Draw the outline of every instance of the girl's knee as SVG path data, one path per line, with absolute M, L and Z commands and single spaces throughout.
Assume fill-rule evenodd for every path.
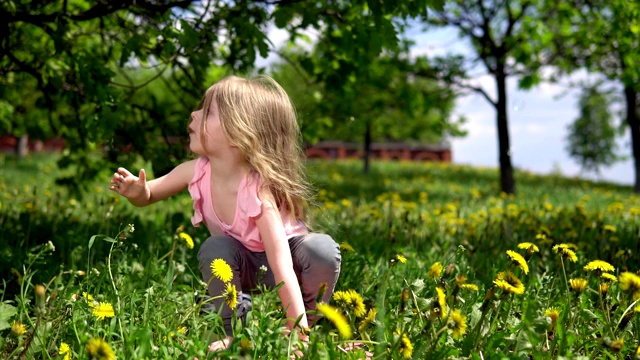
M 201 264 L 205 263 L 210 264 L 212 260 L 220 258 L 229 263 L 237 256 L 239 249 L 238 245 L 242 246 L 238 241 L 228 236 L 222 235 L 215 235 L 208 238 L 200 247 L 198 254 L 198 259 Z
M 309 234 L 301 245 L 306 256 L 310 263 L 318 265 L 328 269 L 336 270 L 340 268 L 341 258 L 339 245 L 328 235 L 324 234 Z

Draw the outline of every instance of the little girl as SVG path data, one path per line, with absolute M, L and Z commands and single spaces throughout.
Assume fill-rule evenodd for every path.
M 220 298 L 226 286 L 212 275 L 211 264 L 214 259 L 223 259 L 230 265 L 233 272 L 233 283 L 239 291 L 239 300 L 242 291 L 250 291 L 260 282 L 272 287 L 282 282 L 279 292 L 282 305 L 286 312 L 288 328 L 292 331 L 297 318 L 302 329 L 312 326 L 313 319 L 305 311 L 314 310 L 321 284 L 327 284 L 321 301 L 329 302 L 339 274 L 341 258 L 338 245 L 327 235 L 309 233 L 305 224 L 305 207 L 309 190 L 303 171 L 303 156 L 298 142 L 300 134 L 293 105 L 285 91 L 271 78 L 264 76 L 249 80 L 231 76 L 216 83 L 207 90 L 197 110 L 192 112 L 189 126 L 190 148 L 199 158 L 180 164 L 166 175 L 148 182 L 143 168 L 137 177 L 124 168 L 119 168 L 110 181 L 109 189 L 125 197 L 135 206 L 146 206 L 174 195 L 187 188 L 193 200 L 194 215 L 191 220 L 195 227 L 203 221 L 212 235 L 201 245 L 198 255 L 200 269 L 210 297 L 217 297 L 213 304 L 216 309 L 222 308 L 221 313 L 227 337 L 211 344 L 209 350 L 214 351 L 228 348 L 232 340 L 231 318 L 234 311 Z M 262 278 L 256 279 L 263 264 L 267 269 Z

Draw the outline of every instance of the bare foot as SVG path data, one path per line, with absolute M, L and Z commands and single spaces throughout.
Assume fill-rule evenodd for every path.
M 231 344 L 233 340 L 233 337 L 229 336 L 228 336 L 223 339 L 214 342 L 209 345 L 209 352 L 214 352 L 224 350 L 230 347 Z

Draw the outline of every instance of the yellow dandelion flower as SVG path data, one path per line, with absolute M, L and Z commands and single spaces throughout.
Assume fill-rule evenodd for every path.
M 400 343 L 400 352 L 403 358 L 405 359 L 409 359 L 412 357 L 413 351 L 413 345 L 407 335 L 403 333 L 401 336 Z
M 325 303 L 317 303 L 317 310 L 321 313 L 330 321 L 334 324 L 338 330 L 339 334 L 342 339 L 348 339 L 352 338 L 352 331 L 348 322 L 344 315 L 337 309 Z
M 584 291 L 587 285 L 587 280 L 582 278 L 576 278 L 574 279 L 570 279 L 569 282 L 571 287 L 573 291 L 579 292 L 579 293 Z
M 210 266 L 212 271 L 212 274 L 221 281 L 226 283 L 231 281 L 233 278 L 233 273 L 231 268 L 225 260 L 219 258 L 213 260 Z
M 101 338 L 91 338 L 86 345 L 86 349 L 91 360 L 116 360 L 116 356 L 110 346 L 106 341 Z
M 610 283 L 600 283 L 599 286 L 599 290 L 600 294 L 605 295 L 607 294 L 610 287 Z
M 366 313 L 366 308 L 364 304 L 363 299 L 355 290 L 350 289 L 346 291 L 338 291 L 334 292 L 333 297 L 334 300 L 342 305 L 347 310 L 353 312 L 356 317 L 363 317 Z
M 624 338 L 619 338 L 615 340 L 610 342 L 605 342 L 605 345 L 611 350 L 617 353 L 618 353 L 621 351 L 624 344 Z
M 506 252 L 511 261 L 521 269 L 526 274 L 528 274 L 529 270 L 528 266 L 525 259 L 522 256 L 522 255 L 516 252 L 511 250 L 507 250 Z
M 11 327 L 11 334 L 15 336 L 16 337 L 22 336 L 26 331 L 26 326 L 22 323 L 17 321 L 13 321 Z
M 225 290 L 222 295 L 226 304 L 232 309 L 236 308 L 238 304 L 238 293 L 237 289 L 235 285 L 231 283 L 226 283 L 226 287 Z
M 447 310 L 446 297 L 445 290 L 438 286 L 436 288 L 436 302 L 435 304 L 436 308 L 439 312 L 441 319 L 445 319 L 447 316 Z
M 435 262 L 430 268 L 427 275 L 429 279 L 436 279 L 440 278 L 441 275 L 443 270 L 443 265 L 439 262 Z
M 602 273 L 600 277 L 605 280 L 606 280 L 610 282 L 617 282 L 617 278 L 615 275 L 608 273 Z
M 93 307 L 92 308 L 92 314 L 102 320 L 105 318 L 110 318 L 115 316 L 113 307 L 110 303 L 104 302 L 100 302 L 100 303 Z
M 612 233 L 615 233 L 616 231 L 616 227 L 612 225 L 604 225 L 603 229 L 606 231 L 608 231 Z
M 83 291 L 82 296 L 85 300 L 87 303 L 89 307 L 94 307 L 97 303 L 92 295 L 87 293 L 88 292 L 84 292 Z
M 358 329 L 361 333 L 367 329 L 370 325 L 372 323 L 373 323 L 377 314 L 377 310 L 374 308 L 370 308 L 366 316 L 362 321 Z
M 345 242 L 342 243 L 341 242 L 339 246 L 341 250 L 352 252 L 354 251 L 354 248 L 349 244 Z
M 452 331 L 454 339 L 458 339 L 464 335 L 467 326 L 466 321 L 467 317 L 465 315 L 461 314 L 459 310 L 453 310 L 450 315 L 450 319 L 449 326 Z
M 550 331 L 551 330 L 555 329 L 557 321 L 559 317 L 559 312 L 557 308 L 550 308 L 544 311 L 546 312 L 543 314 L 551 319 Z
M 178 235 L 179 238 L 184 241 L 186 245 L 189 249 L 193 249 L 194 247 L 194 243 L 192 237 L 186 233 L 182 232 L 181 231 Z
M 605 261 L 599 260 L 593 260 L 586 265 L 584 266 L 584 270 L 589 272 L 592 271 L 609 272 L 613 272 L 616 270 L 615 269 L 612 265 Z
M 515 275 L 510 272 L 501 272 L 497 274 L 496 278 L 493 283 L 501 289 L 506 292 L 517 294 L 519 295 L 524 293 L 525 289 L 523 284 Z
M 58 351 L 59 355 L 64 355 L 63 360 L 70 360 L 71 358 L 71 351 L 70 347 L 67 343 L 63 342 L 61 342 Z
M 468 283 L 466 283 L 461 285 L 461 288 L 473 291 L 478 291 L 479 289 L 477 285 Z
M 182 326 L 178 328 L 177 331 L 180 334 L 186 334 L 187 330 L 187 327 L 186 326 Z
M 572 262 L 576 262 L 577 261 L 577 257 L 574 251 L 569 248 L 572 247 L 568 244 L 559 244 L 552 247 L 553 251 L 566 258 Z
M 407 258 L 405 256 L 401 254 L 397 254 L 396 257 L 397 260 L 401 263 L 405 264 L 407 262 Z
M 526 250 L 529 252 L 539 252 L 539 248 L 535 244 L 528 242 L 525 242 L 518 244 L 517 248 Z
M 620 290 L 624 292 L 633 294 L 634 301 L 640 299 L 640 276 L 630 272 L 622 272 L 619 277 L 619 282 Z

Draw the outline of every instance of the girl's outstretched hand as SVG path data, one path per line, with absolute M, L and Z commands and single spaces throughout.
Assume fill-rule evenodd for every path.
M 138 177 L 130 173 L 127 169 L 120 167 L 114 174 L 110 182 L 109 189 L 116 192 L 130 200 L 133 204 L 140 205 L 144 205 L 145 202 L 149 200 L 150 195 L 150 191 L 147 185 L 145 169 L 141 169 Z

